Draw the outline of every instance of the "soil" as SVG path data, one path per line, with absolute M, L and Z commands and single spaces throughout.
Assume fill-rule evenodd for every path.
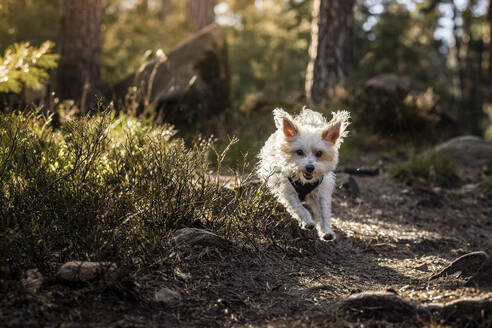
M 483 251 L 492 257 L 492 202 L 473 184 L 464 182 L 454 189 L 433 188 L 423 184 L 408 186 L 391 178 L 385 172 L 373 177 L 353 176 L 359 187 L 359 195 L 355 197 L 341 187 L 336 190 L 333 201 L 333 224 L 338 238 L 332 242 L 319 241 L 312 231 L 296 230 L 290 233 L 289 240 L 281 244 L 271 243 L 260 252 L 239 246 L 228 249 L 198 246 L 185 250 L 174 250 L 159 266 L 116 284 L 69 284 L 58 281 L 47 281 L 33 294 L 11 287 L 0 299 L 0 325 L 29 327 L 46 326 L 85 327 L 179 327 L 183 326 L 218 327 L 457 327 L 492 327 L 492 281 L 476 285 L 469 276 L 480 269 L 469 266 L 468 275 L 462 275 L 462 270 L 448 270 L 449 275 L 437 275 L 457 258 L 473 251 Z M 169 298 L 156 298 L 156 292 L 163 289 L 171 293 Z

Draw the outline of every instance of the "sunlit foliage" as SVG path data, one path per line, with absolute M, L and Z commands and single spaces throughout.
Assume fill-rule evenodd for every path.
M 108 260 L 129 268 L 151 265 L 168 247 L 168 233 L 182 227 L 203 227 L 229 237 L 250 239 L 253 233 L 257 243 L 273 225 L 285 224 L 285 220 L 279 219 L 276 204 L 260 184 L 243 184 L 249 179 L 245 172 L 232 172 L 238 188 L 226 188 L 218 181 L 216 173 L 227 154 L 227 150 L 217 150 L 210 139 L 198 139 L 188 148 L 181 139 L 174 137 L 176 131 L 170 126 L 154 127 L 148 122 L 122 115 L 118 117 L 106 111 L 85 118 L 69 120 L 60 130 L 53 130 L 50 116 L 17 113 L 0 114 L 0 268 L 14 274 L 32 266 L 38 267 L 46 274 L 52 273 L 58 263 L 73 259 L 82 260 Z M 216 157 L 215 166 L 208 159 L 210 155 Z
M 0 57 L 0 92 L 10 92 L 19 93 L 24 86 L 33 89 L 40 89 L 43 82 L 49 78 L 48 70 L 57 67 L 58 55 L 50 53 L 54 44 L 48 41 L 42 44 L 39 48 L 31 46 L 28 42 L 14 44 L 6 50 L 4 55 Z

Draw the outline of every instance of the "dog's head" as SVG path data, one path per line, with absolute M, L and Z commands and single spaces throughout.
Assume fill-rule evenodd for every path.
M 335 169 L 338 162 L 338 150 L 344 138 L 347 134 L 346 128 L 349 123 L 350 114 L 346 111 L 341 111 L 334 113 L 331 121 L 327 122 L 325 118 L 319 113 L 305 109 L 297 116 L 293 118 L 286 112 L 281 109 L 274 109 L 274 115 L 275 123 L 283 138 L 283 141 L 280 148 L 289 174 L 295 179 L 299 179 L 303 183 L 307 183 L 315 181 L 325 174 Z

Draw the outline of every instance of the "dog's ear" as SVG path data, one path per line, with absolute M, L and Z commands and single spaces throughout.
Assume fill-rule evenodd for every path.
M 283 132 L 286 137 L 291 138 L 297 136 L 298 132 L 298 130 L 296 126 L 293 121 L 292 117 L 286 112 L 280 108 L 276 108 L 273 113 L 276 127 Z
M 344 139 L 348 134 L 347 127 L 350 123 L 350 113 L 347 111 L 339 111 L 335 113 L 332 113 L 333 117 L 328 126 L 322 133 L 322 138 L 326 141 L 330 142 L 335 145 L 336 148 L 339 148 Z
M 340 136 L 340 131 L 342 122 L 337 122 L 336 124 L 332 126 L 325 129 L 322 133 L 322 138 L 326 141 L 330 142 L 334 145 Z

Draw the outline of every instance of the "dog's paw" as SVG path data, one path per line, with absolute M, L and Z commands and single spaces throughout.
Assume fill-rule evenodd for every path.
M 302 222 L 301 224 L 301 228 L 308 230 L 313 230 L 315 226 L 315 223 L 313 222 Z
M 321 239 L 324 241 L 334 241 L 336 238 L 336 234 L 332 231 L 328 231 L 330 232 L 326 232 L 322 234 Z

